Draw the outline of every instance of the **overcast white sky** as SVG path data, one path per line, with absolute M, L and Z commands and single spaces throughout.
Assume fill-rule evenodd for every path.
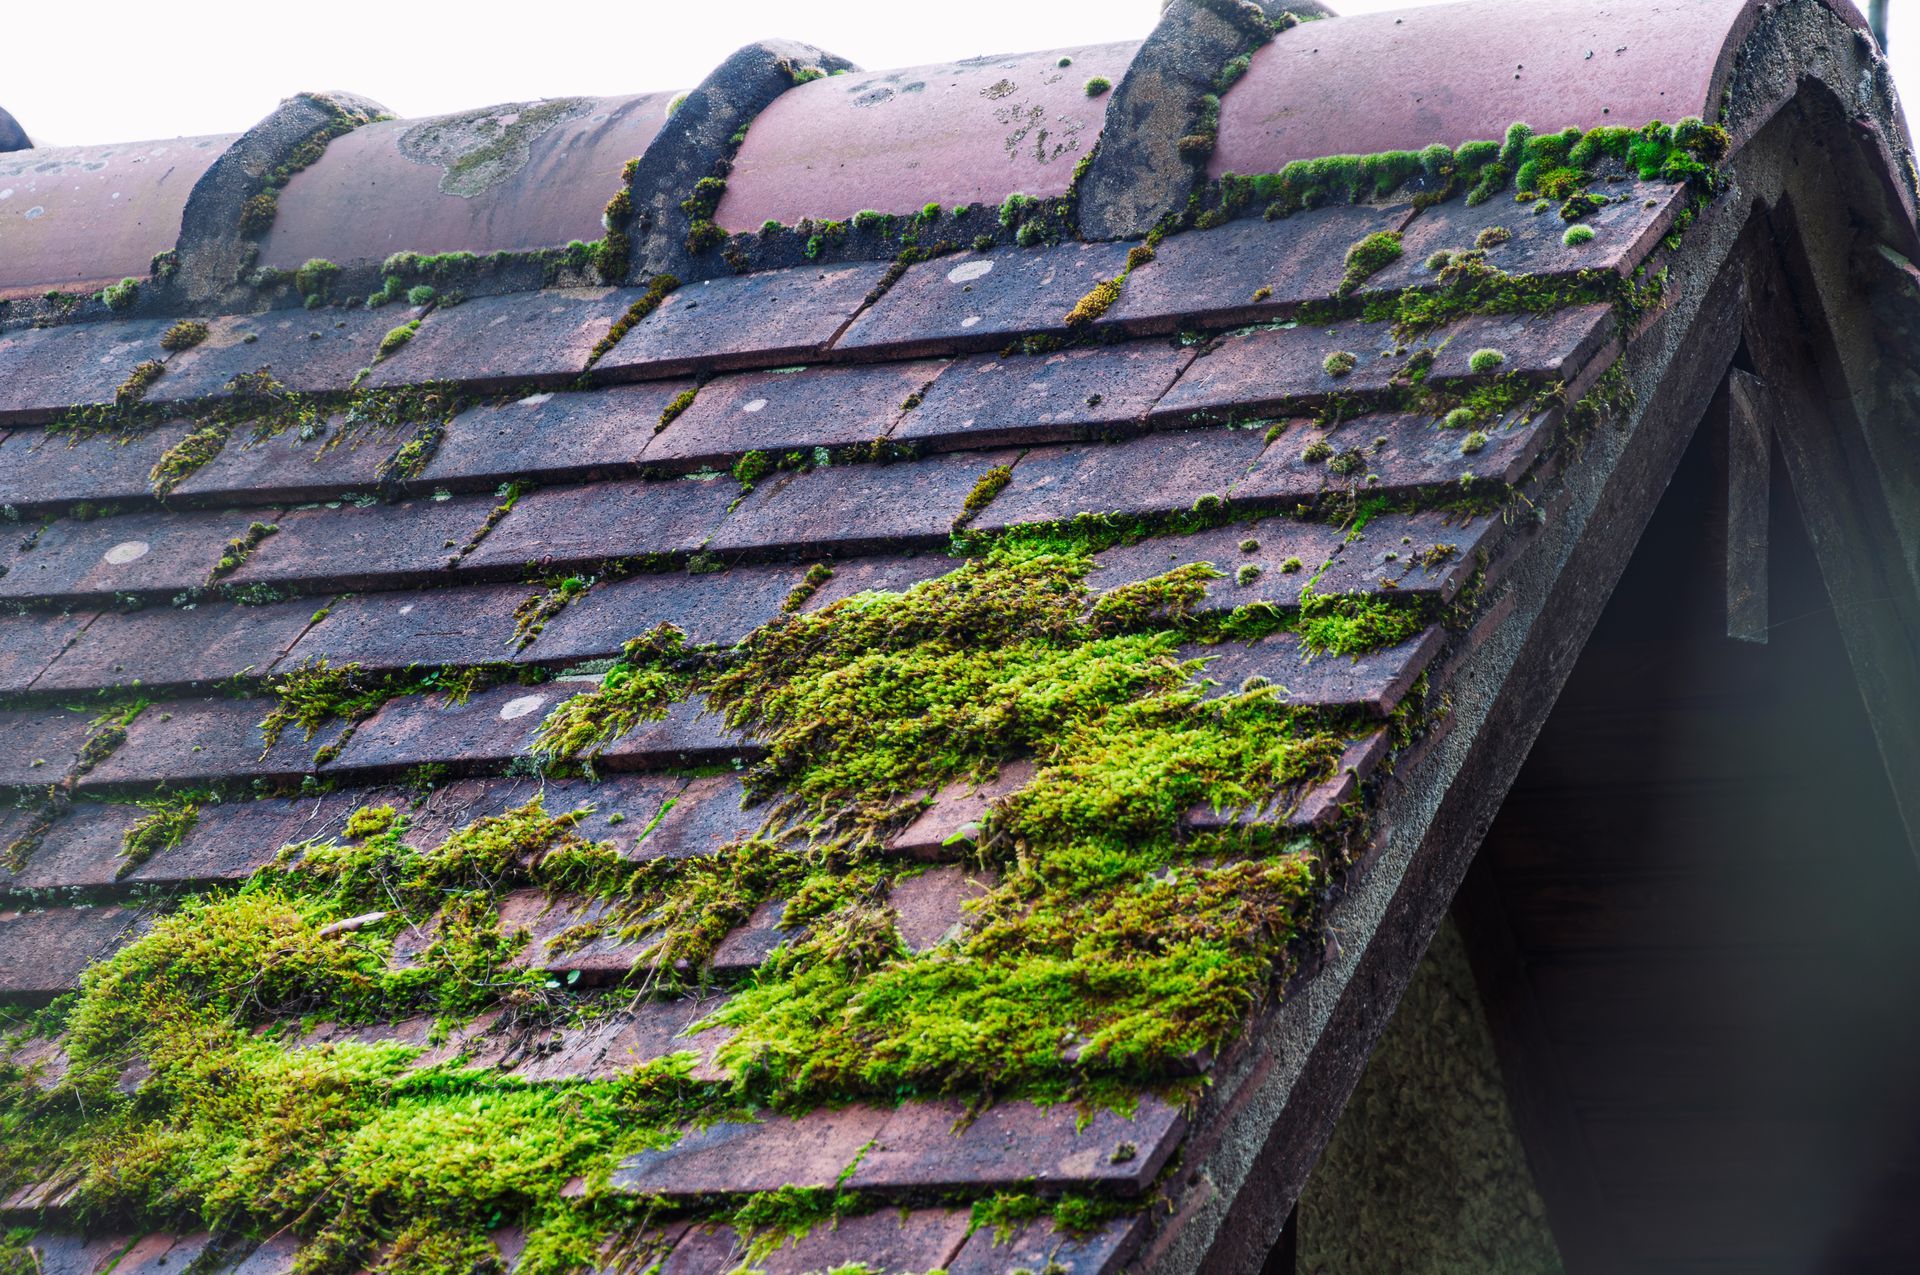
M 786 0 L 598 0 L 550 5 L 492 0 L 377 0 L 373 4 L 317 5 L 291 0 L 69 0 L 55 4 L 7 3 L 1 23 L 10 53 L 0 101 L 40 144 L 87 144 L 245 130 L 293 91 L 343 88 L 371 98 L 406 118 L 542 96 L 599 95 L 691 87 L 729 52 L 754 38 L 786 37 L 809 41 L 873 69 L 1143 36 L 1158 16 L 1160 0 L 966 0 L 957 7 L 884 0 L 838 0 L 809 4 Z M 1920 0 L 1893 0 L 1889 37 L 1898 82 L 1920 101 Z M 1342 14 L 1419 7 L 1418 0 L 1330 0 Z

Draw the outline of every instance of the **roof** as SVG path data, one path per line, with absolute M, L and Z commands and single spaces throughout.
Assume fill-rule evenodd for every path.
M 39 1270 L 289 1270 L 300 1249 L 327 1269 L 889 1271 L 1256 1269 L 1695 424 L 1733 358 L 1779 372 L 1786 433 L 1808 365 L 1780 331 L 1816 331 L 1833 384 L 1905 386 L 1911 359 L 1848 316 L 1913 304 L 1913 166 L 1883 63 L 1849 6 L 1712 0 L 1589 8 L 1494 0 L 1356 19 L 1177 0 L 1143 41 L 869 74 L 804 44 L 750 44 L 689 92 L 523 103 L 410 122 L 347 94 L 300 94 L 243 135 L 1 155 L 0 275 L 0 501 L 15 524 L 0 555 L 0 995 L 10 1008 L 0 1080 L 0 1209 L 20 1225 L 0 1251 Z M 1829 539 L 1843 548 L 1906 543 L 1897 465 L 1825 469 L 1849 494 Z M 1878 632 L 1877 684 L 1895 705 L 1917 666 L 1899 613 Z M 1857 596 L 1911 596 L 1915 559 L 1865 551 Z M 1912 442 L 1861 408 L 1860 448 L 1897 459 Z M 1899 775 L 1900 719 L 1882 715 L 1882 746 Z

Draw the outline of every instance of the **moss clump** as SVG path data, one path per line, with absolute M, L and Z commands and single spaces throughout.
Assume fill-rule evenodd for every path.
M 238 220 L 238 232 L 244 238 L 257 239 L 270 229 L 277 217 L 277 192 L 265 191 L 249 197 L 242 205 Z
M 1120 297 L 1123 286 L 1123 278 L 1103 280 L 1078 301 L 1065 317 L 1065 322 L 1069 328 L 1084 326 L 1101 317 Z
M 1358 364 L 1357 356 L 1347 351 L 1334 351 L 1326 355 L 1322 362 L 1323 371 L 1330 377 L 1339 378 L 1352 374 Z
M 1595 237 L 1595 232 L 1590 226 L 1579 224 L 1568 226 L 1562 237 L 1563 244 L 1568 247 L 1577 247 L 1591 242 Z
M 1012 468 L 1007 465 L 996 465 L 984 472 L 976 482 L 963 503 L 962 510 L 955 523 L 956 527 L 964 526 L 989 505 L 1012 480 Z
M 1506 227 L 1496 225 L 1483 228 L 1475 238 L 1475 247 L 1482 250 L 1490 249 L 1511 240 L 1512 234 Z
M 255 548 L 269 536 L 277 532 L 277 524 L 253 521 L 243 533 L 229 541 L 222 555 L 209 575 L 209 584 L 214 582 L 238 569 L 247 559 Z
M 1475 430 L 1467 434 L 1462 441 L 1460 450 L 1464 454 L 1474 454 L 1484 449 L 1488 443 L 1488 436 L 1482 431 Z
M 420 284 L 407 289 L 406 298 L 409 304 L 417 307 L 427 305 L 434 301 L 437 295 L 437 291 L 432 285 Z
M 1291 555 L 1281 563 L 1280 569 L 1283 574 L 1296 574 L 1303 569 L 1302 559 Z
M 316 258 L 307 260 L 295 273 L 295 285 L 308 307 L 313 308 L 329 301 L 334 284 L 340 272 L 340 266 L 325 259 Z
M 388 330 L 378 345 L 377 360 L 384 360 L 405 346 L 417 334 L 422 320 L 414 319 Z
M 1396 231 L 1381 231 L 1367 236 L 1349 247 L 1345 260 L 1345 273 L 1339 289 L 1339 295 L 1349 294 L 1369 278 L 1400 258 L 1403 254 L 1402 235 Z
M 688 218 L 689 226 L 685 240 L 685 248 L 691 254 L 697 256 L 725 244 L 728 234 L 712 220 L 726 191 L 727 183 L 722 177 L 705 177 L 696 182 L 692 195 L 681 201 L 681 208 Z
M 1323 438 L 1318 438 L 1309 443 L 1302 451 L 1301 458 L 1306 464 L 1318 463 L 1328 460 L 1334 453 L 1333 447 Z
M 1102 76 L 1089 77 L 1084 86 L 1084 91 L 1087 97 L 1096 97 L 1106 93 L 1112 88 L 1112 83 L 1109 78 Z
M 680 285 L 678 278 L 670 274 L 660 274 L 650 279 L 644 292 L 612 326 L 607 334 L 597 342 L 590 353 L 587 366 L 591 367 L 618 343 L 632 327 L 654 312 Z
M 750 493 L 758 482 L 775 468 L 774 458 L 767 452 L 760 450 L 752 450 L 743 454 L 736 462 L 732 469 L 732 475 L 740 485 L 742 494 Z
M 1477 374 L 1490 374 L 1506 363 L 1506 355 L 1500 350 L 1493 348 L 1480 348 L 1471 354 L 1468 361 L 1469 370 Z
M 183 319 L 170 326 L 160 337 L 161 348 L 171 351 L 179 351 L 189 349 L 205 341 L 209 334 L 208 324 L 197 320 Z
M 116 877 L 124 877 L 146 862 L 157 852 L 177 847 L 197 825 L 200 805 L 197 799 L 186 797 L 161 798 L 148 804 L 148 812 L 124 830 Z
M 1236 583 L 1242 586 L 1250 585 L 1257 580 L 1262 573 L 1261 567 L 1254 563 L 1242 563 L 1235 572 Z
M 1464 407 L 1459 407 L 1448 411 L 1442 420 L 1442 427 L 1450 430 L 1467 428 L 1476 420 L 1476 413 L 1471 409 Z
M 681 391 L 663 408 L 655 428 L 655 433 L 662 432 L 692 405 L 696 398 L 698 392 L 697 387 Z
M 138 301 L 139 289 L 139 281 L 131 276 L 104 288 L 98 296 L 108 309 L 117 313 L 131 310 Z
M 116 406 L 125 407 L 140 401 L 151 386 L 165 371 L 165 365 L 157 360 L 144 360 L 135 365 L 114 392 Z

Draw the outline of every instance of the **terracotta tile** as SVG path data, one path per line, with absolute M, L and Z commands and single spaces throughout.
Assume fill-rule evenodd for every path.
M 544 717 L 576 688 L 555 683 L 537 687 L 506 685 L 479 692 L 459 704 L 440 694 L 406 696 L 390 701 L 358 729 L 331 767 L 334 771 L 350 774 L 396 773 L 423 763 L 458 767 L 496 765 L 524 754 Z
M 945 575 L 961 565 L 961 560 L 940 552 L 934 551 L 915 555 L 853 559 L 831 565 L 832 576 L 810 596 L 800 609 L 804 612 L 816 611 L 859 592 L 902 592 L 916 584 Z
M 907 1213 L 891 1208 L 882 1209 L 817 1226 L 800 1239 L 787 1241 L 752 1266 L 763 1275 L 813 1275 L 857 1263 L 880 1275 L 916 1275 L 944 1268 L 965 1237 L 971 1216 L 967 1209 L 920 1209 Z M 660 1275 L 713 1275 L 734 1270 L 745 1255 L 738 1232 L 731 1227 L 696 1227 L 690 1230 L 661 1268 Z
M 959 933 L 966 922 L 966 902 L 984 896 L 991 887 L 989 876 L 960 866 L 939 866 L 895 882 L 888 895 L 888 905 L 895 911 L 897 928 L 908 949 L 915 953 L 926 952 Z
M 931 360 L 867 365 L 814 367 L 790 371 L 754 372 L 718 378 L 701 388 L 693 404 L 647 444 L 643 459 L 648 463 L 690 468 L 703 465 L 727 466 L 738 456 L 752 450 L 781 453 L 868 443 L 887 435 L 905 411 L 906 400 L 926 387 L 945 365 Z
M 1167 424 L 1193 424 L 1260 419 L 1310 410 L 1328 398 L 1387 391 L 1413 352 L 1442 345 L 1438 337 L 1405 343 L 1395 340 L 1389 324 L 1354 322 L 1312 327 L 1289 323 L 1225 335 L 1187 369 L 1177 384 L 1153 407 L 1154 420 Z M 1323 368 L 1324 360 L 1336 351 L 1353 354 L 1358 362 L 1352 371 L 1336 378 Z
M 611 777 L 598 782 L 528 778 L 483 778 L 460 780 L 437 788 L 421 802 L 404 808 L 410 826 L 403 840 L 417 848 L 431 851 L 456 831 L 480 819 L 495 816 L 539 798 L 550 817 L 590 809 L 575 825 L 578 834 L 594 842 L 608 842 L 627 854 L 657 818 L 663 804 L 679 795 L 686 781 L 674 776 L 629 775 Z
M 338 835 L 349 815 L 362 804 L 379 804 L 376 793 L 342 791 L 320 797 L 268 798 L 201 804 L 195 825 L 177 847 L 159 851 L 127 877 L 130 882 L 169 885 L 239 881 L 273 860 L 283 846 Z
M 265 372 L 288 391 L 308 393 L 347 391 L 359 371 L 373 363 L 384 334 L 411 316 L 399 308 L 370 311 L 327 307 L 310 310 L 281 310 L 208 319 L 208 338 L 174 358 L 146 397 L 153 402 L 180 402 L 224 396 L 235 375 Z
M 138 912 L 113 906 L 99 907 L 63 907 L 31 912 L 0 912 L 0 996 L 34 999 L 48 997 L 75 988 L 85 967 L 108 954 L 130 937 L 141 920 Z
M 983 1228 L 969 1237 L 949 1264 L 948 1275 L 996 1275 L 1015 1270 L 1049 1271 L 1059 1275 L 1115 1275 L 1136 1249 L 1148 1224 L 1143 1216 L 1113 1218 L 1089 1235 L 1077 1236 L 1057 1232 L 1048 1218 L 1021 1224 L 1004 1243 L 999 1240 L 993 1227 Z
M 717 573 L 694 575 L 683 573 L 641 574 L 599 584 L 550 620 L 523 658 L 546 663 L 568 663 L 618 655 L 627 641 L 665 623 L 680 627 L 690 644 L 731 646 L 780 614 L 783 603 L 806 574 L 800 566 L 741 566 Z
M 1142 1097 L 1131 1117 L 1101 1108 L 1080 1128 L 1081 1112 L 1071 1105 L 1042 1108 L 1026 1102 L 999 1102 L 965 1122 L 966 1106 L 958 1100 L 912 1102 L 892 1111 L 846 1186 L 855 1190 L 917 1191 L 970 1190 L 1023 1181 L 1039 1189 L 1102 1187 L 1130 1194 L 1149 1185 L 1180 1141 L 1187 1123 L 1177 1110 L 1155 1097 Z
M 307 628 L 315 612 L 314 600 L 297 601 L 251 606 L 209 602 L 186 608 L 155 606 L 128 614 L 104 612 L 36 682 L 37 690 L 86 690 L 137 685 L 157 691 L 199 687 L 241 676 L 261 679 Z
M 68 772 L 88 733 L 89 713 L 51 708 L 39 710 L 0 711 L 0 737 L 6 744 L 0 751 L 0 787 L 40 787 L 56 783 Z
M 1223 428 L 1154 435 L 1117 443 L 1079 447 L 1056 446 L 1027 453 L 1014 468 L 1012 481 L 970 525 L 976 531 L 996 531 L 1020 524 L 1067 521 L 1083 513 L 1121 515 L 1185 512 L 1206 495 L 1225 499 L 1265 448 L 1263 431 Z
M 824 267 L 808 267 L 692 282 L 672 293 L 656 311 L 634 327 L 595 367 L 595 375 L 610 380 L 654 378 L 696 370 L 778 366 L 815 360 L 852 317 L 889 268 L 878 262 Z
M 724 998 L 716 996 L 641 1000 L 632 1010 L 619 1016 L 602 1040 L 602 1052 L 589 1063 L 584 1074 L 603 1077 L 653 1062 L 675 1052 L 693 1052 L 702 1056 L 694 1074 L 701 1079 L 718 1079 L 720 1075 L 711 1061 L 715 1050 L 732 1034 L 731 1029 L 713 1028 L 696 1033 L 689 1029 L 724 1005 Z
M 1557 205 L 1536 216 L 1530 204 L 1519 204 L 1507 193 L 1470 208 L 1461 198 L 1423 210 L 1407 227 L 1403 235 L 1403 256 L 1372 281 L 1383 290 L 1425 285 L 1433 278 L 1424 263 L 1434 251 L 1473 249 L 1482 230 L 1496 226 L 1506 229 L 1512 238 L 1486 250 L 1488 263 L 1511 274 L 1554 275 L 1589 269 L 1610 269 L 1626 275 L 1643 259 L 1670 224 L 1684 198 L 1684 188 L 1670 184 L 1634 182 L 1599 186 L 1595 192 L 1617 199 L 1582 221 L 1596 231 L 1594 240 L 1574 248 L 1562 243 L 1567 224 L 1558 216 Z
M 980 355 L 955 362 L 927 390 L 923 402 L 897 425 L 891 437 L 941 450 L 1062 442 L 1123 433 L 1134 429 L 1195 355 L 1193 349 L 1160 342 L 1139 342 L 1071 349 L 1044 355 Z
M 1131 245 L 1067 243 L 1045 248 L 1011 248 L 941 257 L 914 265 L 835 342 L 836 351 L 898 357 L 997 348 L 1022 335 L 1065 329 L 1065 316 L 1095 285 L 1122 272 Z
M 1497 540 L 1503 529 L 1498 515 L 1467 517 L 1439 511 L 1388 515 L 1372 519 L 1337 547 L 1317 587 L 1322 593 L 1376 591 L 1391 587 L 1401 596 L 1437 596 L 1441 601 L 1451 600 L 1477 569 L 1479 552 Z
M 158 338 L 170 324 L 170 320 L 132 320 L 18 329 L 0 334 L 0 421 L 44 420 L 67 408 L 114 403 L 117 388 L 142 361 L 166 359 Z
M 131 1237 L 123 1233 L 76 1233 L 40 1232 L 29 1241 L 30 1256 L 23 1269 L 43 1275 L 101 1275 L 110 1269 L 117 1269 L 116 1260 L 130 1245 Z
M 1355 707 L 1382 717 L 1391 711 L 1444 643 L 1441 629 L 1434 627 L 1398 645 L 1355 657 L 1308 654 L 1293 633 L 1280 632 L 1251 643 L 1193 644 L 1179 648 L 1179 658 L 1207 660 L 1202 677 L 1214 683 L 1220 695 L 1236 693 L 1249 676 L 1263 677 L 1286 692 L 1282 697 L 1289 704 L 1311 707 Z
M 1181 820 L 1184 827 L 1196 830 L 1209 830 L 1243 825 L 1276 823 L 1299 828 L 1323 827 L 1338 814 L 1340 805 L 1350 801 L 1388 753 L 1391 743 L 1385 730 L 1375 730 L 1351 741 L 1342 753 L 1330 778 L 1313 783 L 1298 785 L 1277 792 L 1269 799 L 1251 808 L 1217 809 L 1204 804 L 1195 806 Z
M 462 563 L 463 570 L 490 573 L 524 568 L 546 570 L 599 563 L 619 558 L 688 553 L 701 547 L 739 490 L 730 480 L 679 479 L 662 481 L 629 481 L 543 489 L 524 497 Z
M 612 1176 L 613 1188 L 634 1193 L 655 1193 L 674 1199 L 777 1189 L 782 1186 L 830 1187 L 876 1135 L 890 1113 L 874 1107 L 853 1106 L 812 1112 L 796 1119 L 769 1113 L 762 1123 L 721 1122 L 687 1133 L 673 1146 L 632 1156 Z
M 94 611 L 75 612 L 31 612 L 0 616 L 0 694 L 16 693 L 27 689 L 68 645 L 77 639 L 95 618 Z
M 1304 302 L 1331 297 L 1343 279 L 1345 253 L 1353 243 L 1375 232 L 1397 229 L 1411 210 L 1407 204 L 1387 206 L 1343 206 L 1320 208 L 1270 222 L 1256 218 L 1237 220 L 1219 228 L 1170 236 L 1158 247 L 1156 260 L 1137 270 L 1104 321 L 1137 332 L 1171 332 L 1189 322 L 1216 328 L 1276 316 Z M 1254 292 L 1270 288 L 1270 294 L 1255 301 Z M 1387 286 L 1375 280 L 1366 291 Z
M 1559 415 L 1553 412 L 1531 423 L 1515 418 L 1479 427 L 1485 444 L 1470 452 L 1472 429 L 1445 429 L 1440 421 L 1421 415 L 1371 416 L 1348 422 L 1329 432 L 1304 424 L 1281 434 L 1234 489 L 1235 502 L 1257 507 L 1287 507 L 1314 499 L 1322 493 L 1356 488 L 1368 496 L 1391 497 L 1412 495 L 1455 486 L 1467 478 L 1510 484 L 1519 480 L 1545 444 Z M 1336 467 L 1352 465 L 1344 474 Z
M 885 465 L 835 465 L 762 483 L 720 528 L 709 544 L 715 552 L 772 552 L 812 548 L 831 553 L 863 553 L 891 548 L 932 547 L 947 543 L 953 523 L 981 476 L 994 466 L 1009 464 L 1017 458 L 1011 451 L 943 455 Z
M 659 721 L 642 722 L 609 744 L 598 763 L 610 772 L 731 762 L 736 765 L 759 754 L 759 748 L 740 734 L 727 728 L 723 720 L 698 703 L 690 701 L 674 705 Z
M 278 515 L 272 510 L 195 513 L 141 513 L 89 520 L 64 519 L 46 527 L 31 550 L 16 549 L 5 561 L 7 570 L 0 578 L 0 598 L 62 598 L 118 594 L 165 598 L 204 586 L 231 539 L 243 534 L 253 520 L 272 522 Z
M 666 406 L 693 384 L 688 380 L 607 387 L 585 392 L 543 391 L 505 404 L 476 406 L 458 414 L 449 424 L 437 449 L 418 479 L 418 486 L 443 485 L 456 488 L 492 488 L 509 479 L 522 476 L 544 482 L 567 482 L 632 476 Z
M 767 900 L 758 905 L 747 921 L 727 935 L 715 948 L 710 963 L 710 969 L 716 974 L 742 974 L 758 968 L 775 949 L 800 937 L 804 931 L 784 925 L 785 905 L 784 900 Z
M 1297 605 L 1301 589 L 1337 552 L 1347 536 L 1341 528 L 1327 523 L 1272 518 L 1232 523 L 1196 534 L 1159 536 L 1097 553 L 1095 569 L 1085 578 L 1088 588 L 1097 593 L 1146 580 L 1191 563 L 1208 562 L 1223 575 L 1207 583 L 1205 609 L 1229 610 L 1248 603 L 1262 602 L 1285 607 Z M 1253 570 L 1243 583 L 1239 574 L 1251 566 Z M 1315 587 L 1331 592 L 1323 582 Z
M 310 438 L 293 429 L 256 441 L 244 427 L 230 439 L 220 453 L 175 488 L 168 500 L 173 507 L 202 503 L 293 503 L 338 499 L 351 493 L 371 493 L 379 489 L 379 471 L 413 435 L 416 428 L 370 425 L 348 430 L 341 415 L 330 416 L 323 429 Z
M 324 724 L 309 741 L 299 727 L 290 727 L 271 749 L 266 748 L 258 723 L 271 711 L 269 701 L 191 700 L 165 702 L 151 706 L 129 726 L 125 743 L 81 781 L 81 788 L 141 787 L 162 784 L 181 786 L 239 779 L 292 780 L 314 771 L 313 756 L 344 733 L 344 722 Z
M 147 1236 L 138 1241 L 113 1267 L 113 1275 L 180 1275 L 202 1256 L 212 1244 L 212 1235 L 206 1231 L 185 1235 L 158 1234 Z
M 19 890 L 44 890 L 65 887 L 100 887 L 113 885 L 123 864 L 121 853 L 125 831 L 148 813 L 143 807 L 117 804 L 78 803 L 50 825 L 26 865 L 14 877 L 10 885 Z
M 517 384 L 558 384 L 582 373 L 594 346 L 642 293 L 639 289 L 602 288 L 518 293 L 472 299 L 455 306 L 434 308 L 408 343 L 376 366 L 363 384 L 373 388 L 447 380 L 469 388 L 491 388 Z
M 485 523 L 496 502 L 487 497 L 463 497 L 440 501 L 428 499 L 362 506 L 334 503 L 291 511 L 276 519 L 278 531 L 264 540 L 226 582 L 237 585 L 263 584 L 309 591 L 400 587 L 431 582 L 449 567 L 469 540 Z
M 290 1235 L 281 1234 L 264 1242 L 238 1261 L 218 1268 L 217 1275 L 292 1275 L 299 1246 L 298 1240 Z
M 732 776 L 712 776 L 690 780 L 671 808 L 642 840 L 626 853 L 639 859 L 682 859 L 711 856 L 726 845 L 759 833 L 770 811 L 765 804 L 745 808 L 741 780 Z
M 466 665 L 506 662 L 514 657 L 515 608 L 537 590 L 527 586 L 507 585 L 383 592 L 356 595 L 334 600 L 323 618 L 294 645 L 282 665 L 287 669 L 322 658 L 334 665 L 357 663 L 368 669 L 403 669 L 411 666 Z
M 889 851 L 927 858 L 950 858 L 955 852 L 953 843 L 975 841 L 993 803 L 1025 787 L 1035 774 L 1035 764 L 1027 759 L 1005 763 L 994 778 L 979 785 L 964 779 L 954 781 L 935 794 L 930 805 L 887 842 Z
M 130 440 L 112 434 L 78 438 L 67 432 L 48 433 L 37 429 L 17 430 L 0 443 L 0 505 L 10 505 L 23 513 L 59 509 L 76 502 L 146 504 L 152 500 L 150 471 L 163 454 L 190 431 L 183 422 L 155 426 Z

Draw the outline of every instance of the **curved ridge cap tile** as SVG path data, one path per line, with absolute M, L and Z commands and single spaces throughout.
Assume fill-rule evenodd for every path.
M 624 228 L 636 242 L 628 281 L 642 284 L 656 274 L 671 273 L 686 281 L 711 276 L 714 266 L 697 264 L 684 245 L 688 220 L 680 205 L 701 178 L 727 172 L 736 147 L 732 139 L 793 86 L 793 73 L 801 68 L 829 76 L 838 70 L 860 71 L 853 62 L 806 43 L 768 39 L 743 46 L 727 58 L 684 97 L 636 164 L 631 184 L 632 214 Z
M 32 142 L 18 121 L 5 108 L 0 108 L 0 153 L 7 153 L 31 148 Z
M 43 147 L 0 153 L 0 297 L 36 294 L 51 288 L 85 292 L 129 276 L 146 277 L 154 254 L 174 246 L 191 188 L 239 135 L 225 134 L 80 147 Z
M 1085 85 L 1095 75 L 1117 84 L 1141 46 L 1140 40 L 990 56 L 878 72 L 835 75 L 801 85 L 777 98 L 756 118 L 736 156 L 715 221 L 730 232 L 756 229 L 769 219 L 791 224 L 808 217 L 843 220 L 867 208 L 899 215 L 928 204 L 998 203 L 1012 192 L 1051 198 L 1068 192 L 1076 165 L 1100 135 L 1112 93 L 1088 96 Z
M 1738 46 L 1758 15 L 1761 0 L 1619 0 L 1602 8 L 1579 0 L 1468 0 L 1455 4 L 1346 17 L 1306 24 L 1255 53 L 1249 70 L 1224 98 L 1208 175 L 1275 172 L 1292 160 L 1501 139 L 1509 125 L 1520 120 L 1543 132 L 1572 125 L 1587 128 L 1712 115 Z M 1860 17 L 1845 0 L 1821 0 L 1857 24 Z
M 263 264 L 288 271 L 315 257 L 345 264 L 381 259 L 400 250 L 423 253 L 522 251 L 599 238 L 604 207 L 621 187 L 625 162 L 640 156 L 665 124 L 675 92 L 655 92 L 613 97 L 560 97 L 501 104 L 431 117 L 374 122 L 334 140 L 320 160 L 293 176 L 280 196 L 278 214 L 262 243 Z

